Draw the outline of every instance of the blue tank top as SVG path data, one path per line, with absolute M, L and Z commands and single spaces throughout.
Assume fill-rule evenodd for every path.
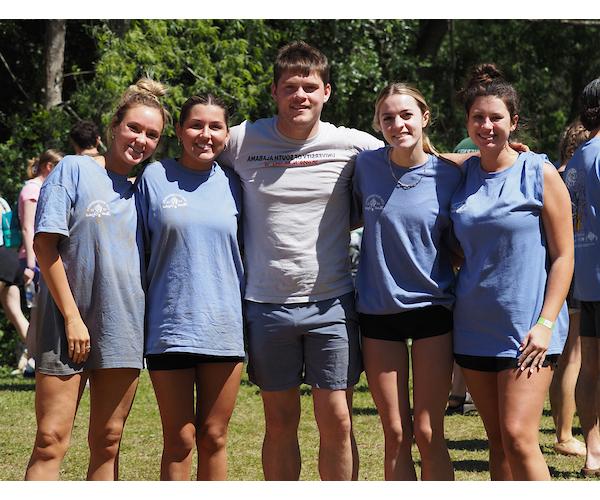
M 364 222 L 364 228 L 356 287 L 357 291 L 357 311 L 368 314 L 393 314 L 431 305 L 440 305 L 451 307 L 454 301 L 454 276 L 447 244 L 447 238 L 451 232 L 450 213 L 450 198 L 462 179 L 460 169 L 430 154 L 426 163 L 409 168 L 400 167 L 388 161 L 388 147 L 377 150 L 363 152 L 358 156 L 353 180 L 354 206 Z
M 500 172 L 488 173 L 480 165 L 480 158 L 472 157 L 464 164 L 465 174 L 463 182 L 452 197 L 451 216 L 456 236 L 464 251 L 465 259 L 458 276 L 454 317 L 454 351 L 458 354 L 478 356 L 518 357 L 520 344 L 532 326 L 536 323 L 543 305 L 549 262 L 541 215 L 543 204 L 544 187 L 543 168 L 546 156 L 529 152 L 520 154 L 513 166 Z M 568 314 L 565 302 L 560 312 L 554 328 L 547 354 L 558 354 L 562 352 L 568 329 Z
M 600 301 L 600 182 L 600 138 L 593 138 L 584 143 L 575 153 L 567 165 L 564 175 L 564 179 L 571 196 L 573 215 L 575 250 L 574 297 L 583 301 Z

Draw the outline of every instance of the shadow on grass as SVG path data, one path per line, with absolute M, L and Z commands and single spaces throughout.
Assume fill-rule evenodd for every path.
M 488 471 L 488 461 L 482 460 L 457 460 L 452 462 L 453 466 L 456 471 L 477 472 L 484 472 Z
M 448 440 L 448 448 L 454 450 L 479 451 L 484 451 L 488 449 L 488 441 L 481 439 L 467 439 L 463 440 Z
M 378 414 L 377 409 L 373 407 L 358 407 L 354 406 L 352 410 L 352 414 L 354 415 L 367 416 L 377 416 Z
M 553 426 L 549 427 L 540 428 L 540 433 L 545 434 L 551 434 L 549 435 L 555 434 L 555 430 Z M 581 427 L 577 426 L 578 427 L 573 426 L 575 427 L 572 427 L 572 431 L 573 435 L 583 436 L 582 435 L 582 431 Z
M 16 382 L 14 383 L 0 383 L 0 391 L 22 392 L 31 391 L 35 391 L 35 384 L 26 384 L 22 382 Z
M 549 470 L 551 477 L 555 479 L 568 480 L 583 480 L 582 476 L 580 475 L 579 471 L 575 471 L 571 470 L 569 471 L 558 469 L 555 467 L 549 466 Z

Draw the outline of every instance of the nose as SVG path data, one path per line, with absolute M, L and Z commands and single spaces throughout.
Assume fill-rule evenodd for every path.
M 483 121 L 482 126 L 488 129 L 494 128 L 492 122 L 489 117 L 485 117 Z
M 404 127 L 404 121 L 401 116 L 396 116 L 394 119 L 394 124 L 393 122 L 394 127 L 399 128 L 401 128 L 400 129 Z
M 205 137 L 209 137 L 210 135 L 210 128 L 208 124 L 204 125 L 199 131 L 201 136 Z
M 303 87 L 299 86 L 296 90 L 293 96 L 299 100 L 303 100 L 306 98 L 307 94 L 304 90 Z
M 147 141 L 147 136 L 144 130 L 143 132 L 138 133 L 135 140 L 137 144 L 145 144 Z

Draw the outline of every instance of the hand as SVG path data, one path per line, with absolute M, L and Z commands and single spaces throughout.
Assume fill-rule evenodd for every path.
M 510 142 L 509 145 L 512 149 L 518 152 L 528 152 L 531 150 L 530 149 L 526 144 L 518 142 Z
M 28 268 L 25 268 L 23 273 L 24 277 L 24 284 L 27 285 L 34 279 L 35 273 L 32 269 Z
M 89 356 L 90 350 L 90 338 L 88 330 L 81 317 L 65 322 L 65 329 L 68 345 L 68 355 L 75 363 L 80 364 L 85 362 Z
M 518 365 L 522 371 L 526 370 L 529 366 L 529 372 L 533 374 L 534 368 L 541 369 L 543 364 L 553 331 L 547 327 L 539 324 L 537 324 L 532 327 L 523 341 L 520 347 L 521 354 L 518 359 Z

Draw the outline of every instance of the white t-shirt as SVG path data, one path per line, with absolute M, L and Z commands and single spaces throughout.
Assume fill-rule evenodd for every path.
M 339 127 L 320 121 L 317 135 L 307 140 L 293 140 L 282 135 L 276 128 L 276 116 L 254 122 L 246 121 L 230 130 L 230 143 L 218 162 L 233 167 L 241 179 L 243 188 L 245 261 L 247 274 L 246 300 L 267 303 L 298 303 L 319 301 L 343 295 L 353 290 L 348 257 L 352 177 L 354 166 L 353 158 L 363 150 L 380 148 L 384 143 L 368 134 L 354 129 Z

